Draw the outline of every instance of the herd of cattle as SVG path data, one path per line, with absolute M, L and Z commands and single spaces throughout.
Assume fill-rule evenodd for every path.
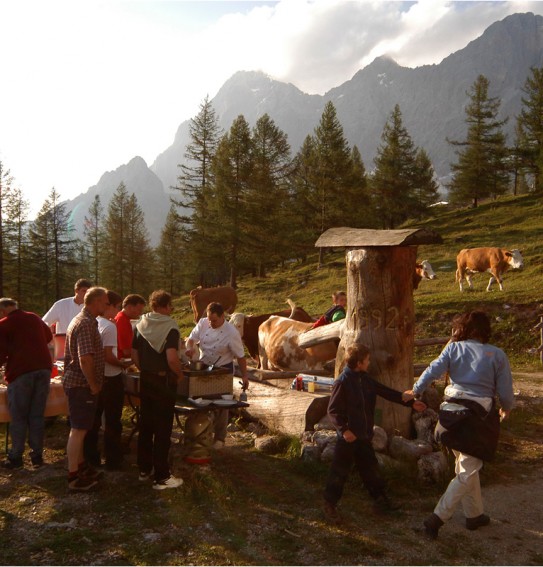
M 290 309 L 259 315 L 248 315 L 234 312 L 237 302 L 237 294 L 233 288 L 226 286 L 211 288 L 196 288 L 190 292 L 190 301 L 196 323 L 204 315 L 206 306 L 211 302 L 215 301 L 222 304 L 226 312 L 231 314 L 230 321 L 238 330 L 251 357 L 259 361 L 259 367 L 265 370 L 284 370 L 301 371 L 310 369 L 323 370 L 324 366 L 335 358 L 337 350 L 337 340 L 330 341 L 307 348 L 301 348 L 298 344 L 299 336 L 311 328 L 314 320 L 308 313 L 288 300 Z M 502 275 L 509 269 L 523 269 L 522 253 L 517 249 L 510 250 L 486 247 L 461 250 L 457 257 L 456 281 L 459 285 L 460 291 L 464 290 L 463 281 L 467 281 L 469 288 L 473 289 L 471 276 L 475 273 L 488 271 L 491 275 L 487 288 L 489 292 L 493 283 L 497 282 L 503 291 Z M 433 279 L 437 277 L 428 260 L 416 263 L 412 287 L 416 289 L 422 279 Z

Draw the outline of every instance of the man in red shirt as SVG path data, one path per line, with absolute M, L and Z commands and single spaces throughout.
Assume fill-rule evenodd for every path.
M 133 336 L 133 332 L 131 320 L 140 318 L 147 301 L 141 295 L 135 294 L 130 294 L 123 299 L 122 309 L 115 317 L 115 321 L 117 328 L 117 340 L 118 344 L 117 351 L 117 355 L 119 359 L 131 357 L 131 353 Z
M 27 434 L 33 468 L 38 468 L 43 465 L 44 415 L 50 384 L 52 360 L 48 345 L 52 338 L 51 331 L 38 315 L 18 309 L 17 301 L 9 298 L 0 298 L 0 366 L 5 363 L 5 378 L 8 384 L 7 395 L 11 421 L 12 446 L 8 454 L 8 459 L 1 464 L 4 468 L 15 470 L 23 467 L 23 456 Z

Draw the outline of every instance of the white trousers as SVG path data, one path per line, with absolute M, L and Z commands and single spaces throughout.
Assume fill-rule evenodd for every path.
M 461 501 L 464 513 L 466 518 L 474 518 L 483 514 L 483 505 L 480 485 L 479 472 L 483 464 L 482 460 L 458 451 L 452 450 L 456 458 L 455 469 L 456 476 L 451 481 L 435 508 L 434 513 L 444 522 L 448 521 L 452 516 Z

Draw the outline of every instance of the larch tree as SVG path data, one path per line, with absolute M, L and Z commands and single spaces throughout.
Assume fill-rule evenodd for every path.
M 252 131 L 252 174 L 247 193 L 247 219 L 252 222 L 245 224 L 244 235 L 251 241 L 250 255 L 258 276 L 265 276 L 266 265 L 276 264 L 285 259 L 288 254 L 290 238 L 288 232 L 293 220 L 290 215 L 289 190 L 289 181 L 293 168 L 287 135 L 280 129 L 266 113 L 257 122 Z
M 507 172 L 505 138 L 502 129 L 507 120 L 499 120 L 498 115 L 501 102 L 498 97 L 489 97 L 489 81 L 485 76 L 480 75 L 467 93 L 470 100 L 465 111 L 466 115 L 467 135 L 464 141 L 447 141 L 460 149 L 455 150 L 459 160 L 451 165 L 453 177 L 449 186 L 449 193 L 452 201 L 459 203 L 471 201 L 473 206 L 477 206 L 480 199 L 503 194 L 508 188 L 509 176 Z
M 168 213 L 165 224 L 162 230 L 159 244 L 156 250 L 157 260 L 157 275 L 159 287 L 167 290 L 173 295 L 179 295 L 182 291 L 184 287 L 184 277 L 187 271 L 186 265 L 186 261 L 188 245 L 188 237 L 184 226 L 176 210 L 176 206 L 172 204 Z
M 212 163 L 222 134 L 215 111 L 208 97 L 200 104 L 200 111 L 195 118 L 191 119 L 189 127 L 190 142 L 187 146 L 184 156 L 187 162 L 179 165 L 180 171 L 175 189 L 181 194 L 178 198 L 172 198 L 172 203 L 181 208 L 179 212 L 181 221 L 186 225 L 186 230 L 191 242 L 189 249 L 191 258 L 190 262 L 198 276 L 201 284 L 205 284 L 204 275 L 207 257 L 211 244 L 208 234 L 209 228 L 213 221 L 210 215 L 210 204 L 212 200 Z
M 425 149 L 419 148 L 415 157 L 414 195 L 416 207 L 414 213 L 418 218 L 422 218 L 428 210 L 429 206 L 437 201 L 439 194 L 438 190 L 439 188 L 431 161 Z
M 416 164 L 417 149 L 403 123 L 403 119 L 399 105 L 396 105 L 385 125 L 381 137 L 381 144 L 374 159 L 375 168 L 371 183 L 372 196 L 376 204 L 376 215 L 383 229 L 393 229 L 409 217 L 416 208 L 415 194 Z
M 101 202 L 99 195 L 95 195 L 94 199 L 89 208 L 88 214 L 84 220 L 84 235 L 86 242 L 88 253 L 91 282 L 92 280 L 96 286 L 101 280 L 101 270 L 102 264 L 101 260 L 104 255 L 104 249 L 103 245 L 104 237 L 104 208 Z
M 6 204 L 9 200 L 11 187 L 13 180 L 11 176 L 10 171 L 6 169 L 2 161 L 0 161 L 0 297 L 4 297 L 4 291 L 5 273 L 4 268 L 5 262 L 8 252 L 5 241 L 5 210 Z
M 212 246 L 208 253 L 214 269 L 208 276 L 220 281 L 228 275 L 230 285 L 235 288 L 237 284 L 237 277 L 244 239 L 241 222 L 247 222 L 246 216 L 248 212 L 247 197 L 252 181 L 254 167 L 253 158 L 253 147 L 249 125 L 242 114 L 234 120 L 229 131 L 220 141 L 215 158 L 212 163 L 212 170 L 214 178 L 213 189 L 213 198 L 210 204 L 210 211 L 213 221 L 210 225 L 210 232 Z
M 531 68 L 531 76 L 528 77 L 522 90 L 525 95 L 522 99 L 523 108 L 517 118 L 517 139 L 519 143 L 519 156 L 522 160 L 524 169 L 533 175 L 535 191 L 540 191 L 542 186 L 541 173 L 543 166 L 543 68 Z

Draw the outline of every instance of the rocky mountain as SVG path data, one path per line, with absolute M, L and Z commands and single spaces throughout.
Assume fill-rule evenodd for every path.
M 413 69 L 402 67 L 388 57 L 380 57 L 354 75 L 350 80 L 322 95 L 307 95 L 293 85 L 274 80 L 260 72 L 237 72 L 225 83 L 212 101 L 222 128 L 227 131 L 236 117 L 242 113 L 251 125 L 266 112 L 288 136 L 294 155 L 308 134 L 312 134 L 319 121 L 326 103 L 331 100 L 335 106 L 349 144 L 358 146 L 367 170 L 371 171 L 385 123 L 396 104 L 400 105 L 405 126 L 416 144 L 428 152 L 438 176 L 445 178 L 449 172 L 449 164 L 455 160 L 454 150 L 445 138 L 462 140 L 465 135 L 465 106 L 468 100 L 466 92 L 481 73 L 490 80 L 490 95 L 501 98 L 501 118 L 510 117 L 505 129 L 512 143 L 516 116 L 521 108 L 522 89 L 532 67 L 543 67 L 543 17 L 526 13 L 513 15 L 493 24 L 478 38 L 443 60 L 440 64 L 423 66 Z M 172 145 L 159 155 L 150 168 L 155 175 L 143 169 L 137 158 L 113 173 L 123 170 L 143 192 L 154 191 L 153 196 L 145 196 L 152 209 L 144 207 L 147 225 L 153 235 L 158 235 L 162 225 L 155 227 L 152 219 L 164 219 L 170 203 L 156 198 L 156 193 L 167 195 L 170 187 L 176 184 L 179 163 L 183 162 L 186 145 L 190 142 L 188 121 L 184 121 L 179 127 Z M 87 208 L 93 197 L 89 192 L 100 189 L 106 173 L 97 186 L 75 200 Z M 163 184 L 159 192 L 158 179 Z M 144 177 L 139 181 L 135 179 L 140 175 Z
M 135 194 L 139 204 L 144 212 L 146 226 L 149 231 L 150 239 L 154 246 L 159 243 L 161 230 L 170 207 L 170 201 L 169 196 L 164 190 L 162 181 L 150 170 L 143 158 L 135 157 L 127 164 L 120 166 L 114 171 L 104 173 L 97 184 L 89 188 L 87 192 L 80 195 L 67 203 L 67 210 L 72 211 L 71 219 L 76 230 L 82 234 L 85 216 L 89 216 L 89 208 L 97 194 L 99 195 L 106 214 L 108 205 L 118 186 L 123 182 L 129 194 Z

